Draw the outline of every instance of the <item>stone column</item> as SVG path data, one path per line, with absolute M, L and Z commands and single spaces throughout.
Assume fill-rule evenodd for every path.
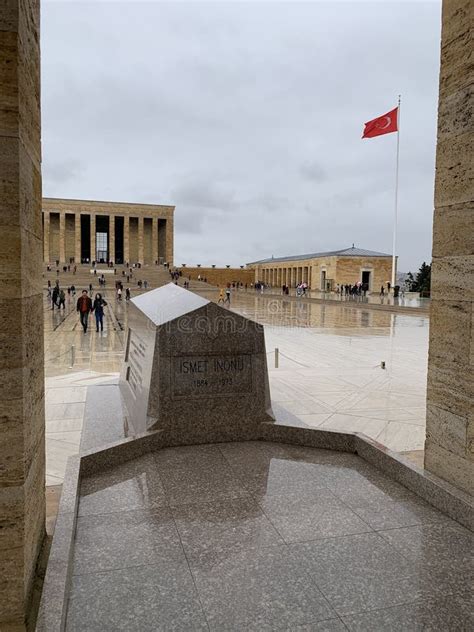
M 46 210 L 43 214 L 43 259 L 45 263 L 48 263 L 50 258 L 49 254 L 50 220 L 50 212 Z
M 65 250 L 65 233 L 66 229 L 65 222 L 66 219 L 64 211 L 60 211 L 59 216 L 59 258 L 61 263 L 65 263 L 66 259 Z
M 42 282 L 43 239 L 41 211 L 42 201 L 41 188 L 39 2 L 34 0 L 2 0 L 0 12 L 0 191 L 0 302 L 2 349 L 0 360 L 0 417 L 1 423 L 0 466 L 0 630 L 24 630 L 26 626 L 36 563 L 45 532 L 45 457 L 43 313 Z
M 152 221 L 152 251 L 153 265 L 158 259 L 158 218 L 153 216 Z
M 81 261 L 81 217 L 80 213 L 76 213 L 75 216 L 75 263 L 80 265 Z
M 466 492 L 473 494 L 474 468 L 474 317 L 473 307 L 474 291 L 474 249 L 473 184 L 474 178 L 472 156 L 473 134 L 471 113 L 472 107 L 472 72 L 469 65 L 472 0 L 452 0 L 443 2 L 440 80 L 433 236 L 433 259 L 432 264 L 430 334 L 427 398 L 427 419 L 424 467 Z
M 90 218 L 90 262 L 96 260 L 96 219 L 95 214 L 91 213 Z
M 129 216 L 125 214 L 124 218 L 123 237 L 124 264 L 130 261 L 130 251 L 129 244 L 130 246 L 129 223 Z
M 115 265 L 116 258 L 115 251 L 115 216 L 110 214 L 109 219 L 109 248 L 108 257 L 109 261 L 113 261 Z
M 174 220 L 171 216 L 166 222 L 166 256 L 165 260 L 169 263 L 170 267 L 173 266 L 174 250 L 174 245 L 173 240 L 174 230 L 173 228 L 174 224 Z
M 144 217 L 139 215 L 138 220 L 138 259 L 139 263 L 144 264 Z

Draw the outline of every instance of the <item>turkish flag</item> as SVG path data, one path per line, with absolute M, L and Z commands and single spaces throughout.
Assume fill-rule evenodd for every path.
M 377 118 L 370 121 L 366 122 L 362 138 L 370 138 L 389 133 L 398 131 L 398 107 Z

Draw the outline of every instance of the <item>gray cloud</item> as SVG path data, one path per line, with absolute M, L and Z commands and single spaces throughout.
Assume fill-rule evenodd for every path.
M 329 2 L 177 3 L 62 3 L 45 1 L 42 5 L 42 86 L 44 195 L 176 204 L 176 261 L 237 265 L 267 256 L 339 248 L 355 242 L 362 247 L 391 252 L 396 135 L 361 141 L 362 123 L 394 107 L 398 93 L 402 93 L 399 231 L 400 269 L 416 268 L 422 260 L 430 260 L 441 3 Z

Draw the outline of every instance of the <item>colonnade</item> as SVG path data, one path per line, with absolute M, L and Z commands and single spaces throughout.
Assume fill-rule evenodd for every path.
M 275 287 L 280 287 L 284 285 L 291 287 L 295 287 L 301 283 L 306 282 L 311 288 L 312 282 L 311 266 L 289 266 L 287 267 L 263 268 L 257 272 L 258 279 L 257 280 Z
M 43 210 L 43 259 L 45 263 L 56 260 L 62 263 L 93 261 L 103 258 L 114 262 L 123 263 L 127 262 L 152 263 L 161 258 L 165 261 L 172 262 L 173 242 L 173 218 L 147 217 L 140 215 L 136 216 L 125 214 L 95 213 L 91 212 L 87 213 L 71 210 Z M 106 257 L 100 257 L 97 253 L 102 251 L 97 243 L 98 224 L 100 220 L 107 228 L 103 230 L 107 234 Z M 145 253 L 145 221 L 151 222 L 151 248 Z M 83 243 L 83 227 L 81 218 L 86 218 L 89 225 L 86 243 Z M 131 220 L 136 221 L 136 230 L 131 234 Z M 124 225 L 118 238 L 117 226 L 119 222 Z M 57 229 L 53 230 L 53 215 Z

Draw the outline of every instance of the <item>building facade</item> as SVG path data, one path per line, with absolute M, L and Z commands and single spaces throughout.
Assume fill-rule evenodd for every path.
M 131 263 L 152 264 L 158 262 L 173 264 L 173 250 L 174 232 L 173 223 L 175 206 L 93 201 L 68 199 L 42 198 L 43 251 L 43 259 L 45 263 L 56 261 L 63 263 L 113 262 L 118 264 Z
M 343 250 L 275 258 L 274 257 L 254 262 L 248 263 L 247 267 L 254 270 L 255 276 L 255 282 L 261 282 L 278 287 L 285 285 L 294 287 L 303 282 L 307 283 L 309 287 L 315 290 L 333 291 L 338 284 L 355 284 L 359 281 L 368 285 L 369 291 L 379 291 L 381 286 L 390 281 L 392 272 L 392 255 L 358 248 L 354 247 Z

